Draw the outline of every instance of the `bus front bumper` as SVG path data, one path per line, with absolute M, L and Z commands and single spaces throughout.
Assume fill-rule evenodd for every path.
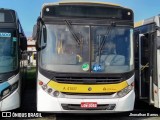
M 41 112 L 58 113 L 110 113 L 123 112 L 132 111 L 134 108 L 135 97 L 135 93 L 134 90 L 130 91 L 127 95 L 121 98 L 107 99 L 82 99 L 58 98 L 51 96 L 45 92 L 41 89 L 39 89 L 37 95 L 37 111 Z M 97 104 L 97 106 L 109 105 L 113 105 L 114 107 L 114 108 L 110 110 L 110 109 L 97 110 L 91 109 L 87 110 L 79 109 L 75 109 L 76 107 L 80 108 L 82 102 L 96 102 Z M 65 109 L 70 105 L 75 108 L 74 109 L 74 110 Z

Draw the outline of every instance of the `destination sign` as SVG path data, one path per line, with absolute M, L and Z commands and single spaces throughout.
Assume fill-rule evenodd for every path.
M 11 37 L 11 33 L 0 33 L 0 37 Z

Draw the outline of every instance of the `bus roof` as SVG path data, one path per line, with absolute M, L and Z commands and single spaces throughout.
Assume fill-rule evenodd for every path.
M 4 8 L 0 8 L 0 16 L 1 14 L 0 19 L 0 25 L 1 27 L 6 26 L 12 26 L 9 24 L 7 23 L 11 23 L 15 24 L 15 23 L 18 18 L 17 12 L 15 10 L 11 9 Z
M 159 15 L 146 19 L 142 20 L 134 23 L 134 28 L 138 27 L 149 24 L 154 23 L 154 22 L 158 24 L 156 25 L 158 25 L 160 15 Z
M 78 0 L 76 1 L 68 0 L 64 0 L 66 1 L 62 1 L 53 3 L 47 3 L 43 4 L 43 7 L 53 5 L 60 5 L 73 4 L 84 4 L 88 5 L 86 4 L 91 5 L 98 5 L 96 4 L 101 5 L 106 5 L 113 6 L 122 7 L 120 5 L 107 2 L 103 2 L 89 1 L 82 1 Z
M 43 4 L 40 16 L 43 17 L 51 16 L 51 18 L 54 14 L 58 16 L 58 15 L 63 16 L 67 16 L 66 10 L 67 11 L 73 11 L 71 12 L 75 13 L 74 10 L 78 10 L 82 8 L 78 8 L 83 6 L 84 8 L 91 7 L 93 7 L 88 11 L 92 11 L 92 15 L 90 16 L 94 16 L 93 10 L 96 9 L 98 9 L 97 11 L 100 11 L 101 15 L 101 18 L 108 18 L 106 17 L 114 18 L 118 16 L 120 17 L 117 19 L 124 19 L 129 20 L 133 19 L 133 14 L 132 16 L 133 11 L 129 8 L 124 7 L 119 5 L 106 2 L 101 2 L 85 1 L 72 1 L 68 0 L 66 1 L 62 1 L 58 2 L 48 3 Z M 66 12 L 56 13 L 58 12 L 54 13 L 53 11 L 60 11 L 59 9 L 63 8 L 61 7 L 65 8 L 61 10 L 67 9 L 64 11 Z M 103 11 L 104 11 L 103 9 L 99 9 L 99 8 L 100 7 L 104 7 L 109 10 L 107 10 L 104 14 L 106 15 L 103 15 Z M 126 16 L 128 12 L 132 13 L 129 15 L 132 17 L 124 17 Z M 68 9 L 67 6 L 72 7 Z M 112 8 L 114 9 L 112 15 Z M 73 15 L 74 18 L 77 15 Z M 87 11 L 86 15 L 89 14 Z M 122 16 L 119 14 L 123 14 Z M 79 14 L 83 14 L 81 13 L 79 13 Z M 117 12 L 120 11 L 122 12 Z M 78 16 L 78 12 L 77 14 Z M 103 16 L 105 17 L 102 17 Z
M 15 10 L 7 8 L 0 8 L 0 11 L 13 11 L 17 16 L 17 12 Z
M 0 8 L 0 10 L 1 10 L 8 11 L 6 10 L 10 11 L 14 11 L 16 10 L 5 8 Z

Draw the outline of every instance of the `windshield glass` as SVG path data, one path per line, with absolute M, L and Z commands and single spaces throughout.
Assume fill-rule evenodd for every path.
M 83 26 L 73 25 L 69 27 L 72 27 L 72 33 L 71 31 L 68 27 L 67 25 L 46 25 L 47 31 L 47 44 L 45 49 L 41 51 L 41 64 L 42 68 L 58 72 L 89 72 L 89 26 Z M 79 42 L 74 38 L 73 34 L 77 36 L 79 41 Z M 42 40 L 43 42 L 43 38 L 42 36 Z M 42 45 L 43 47 L 43 43 L 42 41 Z
M 92 72 L 96 72 L 115 73 L 122 73 L 127 72 L 133 70 L 133 38 L 132 40 L 133 31 L 132 29 L 124 27 L 103 26 L 95 26 L 91 28 L 92 32 L 92 36 L 93 40 L 92 45 L 93 49 L 92 60 Z
M 16 35 L 16 31 L 15 30 L 7 29 L 0 29 L 0 73 L 10 72 L 15 70 L 18 66 L 18 59 L 17 61 L 18 57 L 17 46 L 18 43 Z
M 98 73 L 121 73 L 128 72 L 133 70 L 133 49 L 132 45 L 133 45 L 132 40 L 133 30 L 127 27 L 122 27 L 100 26 L 91 26 L 75 25 L 71 25 L 72 28 L 69 29 L 67 25 L 53 25 L 50 24 L 46 25 L 47 33 L 47 41 L 46 46 L 40 53 L 40 64 L 42 68 L 48 70 L 56 72 L 79 73 L 89 72 Z M 41 38 L 42 38 L 41 42 L 42 46 L 45 46 L 45 43 L 43 43 L 43 32 Z M 78 36 L 77 40 L 74 36 Z M 90 65 L 91 62 L 91 67 Z

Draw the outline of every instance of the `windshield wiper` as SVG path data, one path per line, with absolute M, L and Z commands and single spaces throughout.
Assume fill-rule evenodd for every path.
M 109 26 L 108 27 L 106 31 L 106 34 L 104 35 L 100 35 L 100 33 L 97 37 L 99 44 L 98 48 L 99 46 L 98 51 L 98 60 L 93 66 L 93 71 L 98 72 L 106 70 L 105 69 L 104 61 L 101 61 L 101 52 L 104 47 L 107 40 L 108 39 L 113 27 L 113 24 L 112 24 Z
M 74 39 L 77 43 L 80 47 L 81 42 L 79 38 L 76 33 L 75 33 L 71 24 L 68 20 L 65 20 L 65 23 L 72 35 Z
M 98 38 L 100 43 L 98 50 L 98 57 L 99 55 L 98 63 L 100 63 L 101 53 L 102 49 L 103 49 L 106 42 L 113 28 L 113 26 L 114 26 L 116 25 L 112 23 L 107 30 L 106 35 L 100 36 L 100 34 Z M 101 42 L 101 38 L 102 36 L 102 40 Z

